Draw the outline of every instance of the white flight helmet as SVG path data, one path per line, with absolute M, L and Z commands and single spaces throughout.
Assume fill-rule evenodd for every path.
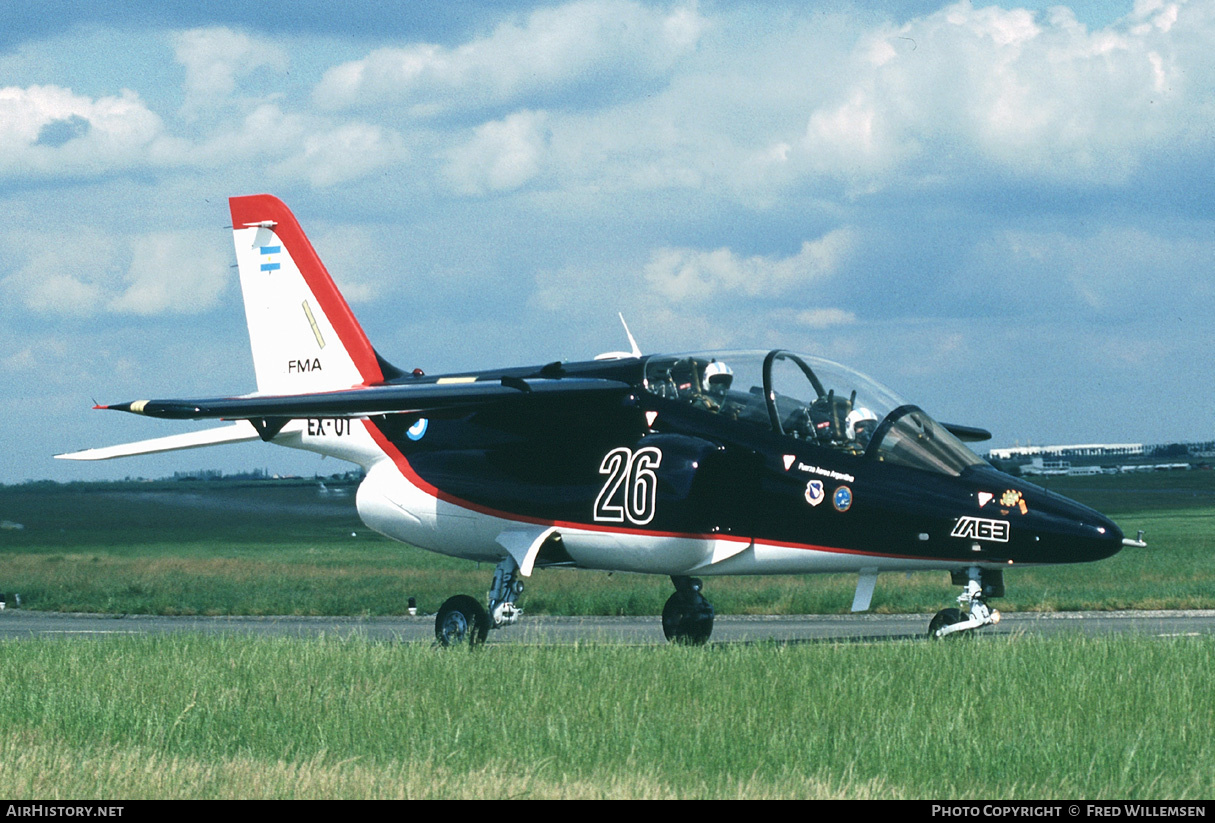
M 733 379 L 733 371 L 727 364 L 714 360 L 707 365 L 704 372 L 704 380 L 706 388 L 710 388 L 715 390 L 724 391 L 729 389 Z
M 850 412 L 847 416 L 845 422 L 845 431 L 846 437 L 850 440 L 855 440 L 857 437 L 857 424 L 868 422 L 876 425 L 878 419 L 874 412 L 864 407 L 859 407 Z M 872 434 L 872 430 L 868 433 Z

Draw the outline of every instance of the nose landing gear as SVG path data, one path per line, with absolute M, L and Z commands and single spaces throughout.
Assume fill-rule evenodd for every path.
M 985 601 L 986 598 L 1003 597 L 1004 591 L 1001 570 L 985 570 L 978 567 L 970 567 L 964 571 L 951 573 L 951 580 L 956 585 L 964 585 L 965 589 L 957 599 L 960 607 L 940 610 L 929 623 L 928 638 L 933 639 L 957 636 L 981 627 L 998 623 L 1000 619 L 1000 611 L 989 608 Z

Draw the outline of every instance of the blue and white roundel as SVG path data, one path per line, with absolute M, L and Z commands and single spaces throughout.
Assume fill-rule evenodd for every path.
M 833 505 L 837 511 L 845 512 L 851 507 L 853 500 L 852 492 L 848 486 L 840 486 L 835 491 L 833 495 Z
M 419 441 L 424 435 L 428 426 L 428 418 L 419 418 L 406 432 L 407 437 L 413 441 Z

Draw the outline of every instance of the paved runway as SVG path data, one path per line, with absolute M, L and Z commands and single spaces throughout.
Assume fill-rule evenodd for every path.
M 11 609 L 0 612 L 0 639 L 130 635 L 183 632 L 243 634 L 271 636 L 362 638 L 384 641 L 433 642 L 433 617 L 209 617 L 113 616 L 41 612 Z M 715 622 L 711 643 L 792 642 L 854 642 L 923 639 L 931 615 L 859 615 L 753 617 L 720 615 Z M 1183 611 L 1036 613 L 1007 613 L 998 625 L 977 632 L 983 636 L 1083 634 L 1099 635 L 1135 633 L 1155 637 L 1215 635 L 1215 610 Z M 665 643 L 658 617 L 525 617 L 518 625 L 490 633 L 489 643 L 616 643 L 642 645 Z

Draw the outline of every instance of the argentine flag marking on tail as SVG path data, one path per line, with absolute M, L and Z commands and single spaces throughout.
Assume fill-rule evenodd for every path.
M 259 247 L 259 253 L 264 259 L 260 266 L 260 270 L 264 272 L 274 271 L 280 269 L 280 265 L 274 258 L 281 253 L 281 246 L 265 246 Z

